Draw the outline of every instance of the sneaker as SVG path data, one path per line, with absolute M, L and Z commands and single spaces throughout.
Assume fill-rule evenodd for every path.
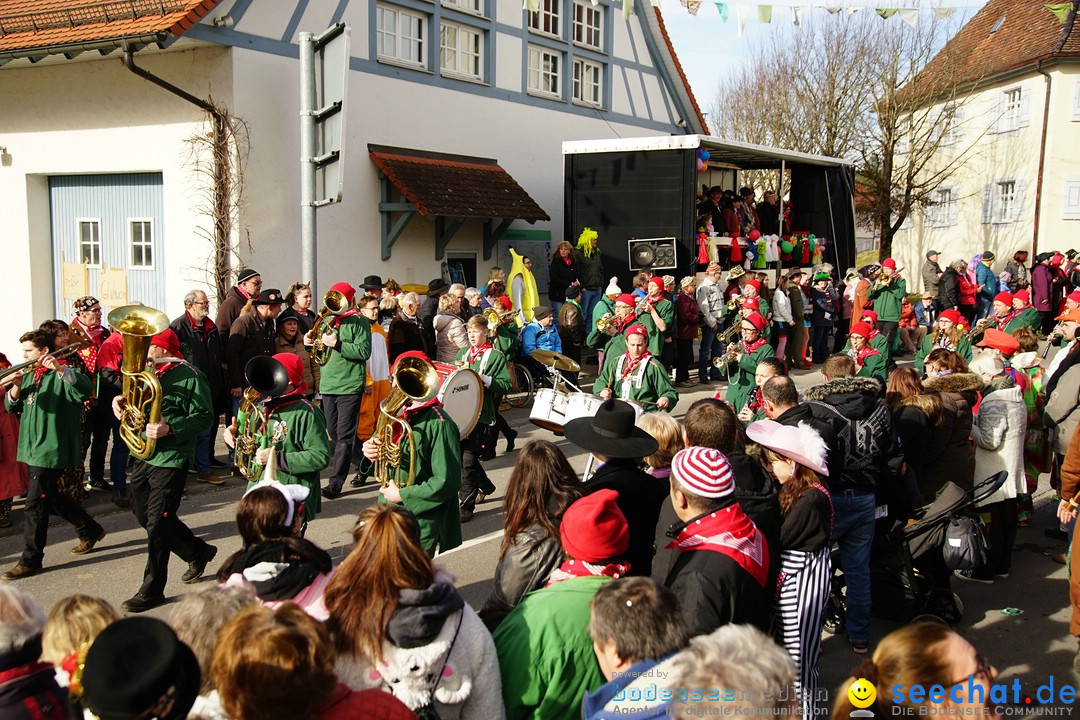
M 91 478 L 86 483 L 86 488 L 88 491 L 94 489 L 104 491 L 112 491 L 112 486 L 106 481 L 102 479 L 97 479 Z
M 866 655 L 868 652 L 868 643 L 852 642 L 852 650 L 855 654 L 860 655 Z
M 832 635 L 838 634 L 843 628 L 843 618 L 838 614 L 830 611 L 823 624 L 823 631 Z
M 976 571 L 968 570 L 954 570 L 954 576 L 960 579 L 985 584 L 992 584 L 995 577 L 988 572 L 983 570 Z
M 13 580 L 38 574 L 41 570 L 41 568 L 33 568 L 25 566 L 20 563 L 4 573 L 0 577 L 4 580 Z
M 119 507 L 125 509 L 130 507 L 130 497 L 127 489 L 125 488 L 120 490 L 115 490 L 112 494 L 112 502 Z
M 225 479 L 210 473 L 199 473 L 197 476 L 197 481 L 201 483 L 206 483 L 219 486 L 225 484 Z
M 130 613 L 141 613 L 161 605 L 165 602 L 164 596 L 146 596 L 141 593 L 137 593 L 136 595 L 123 602 L 121 606 L 124 611 Z
M 84 555 L 92 551 L 96 545 L 98 543 L 107 535 L 106 531 L 102 530 L 100 534 L 95 538 L 82 540 L 74 547 L 69 551 L 73 555 Z
M 202 557 L 195 560 L 188 564 L 188 569 L 181 577 L 181 581 L 186 584 L 190 584 L 199 580 L 203 575 L 207 565 L 211 562 L 218 552 L 217 546 L 208 545 L 207 550 Z

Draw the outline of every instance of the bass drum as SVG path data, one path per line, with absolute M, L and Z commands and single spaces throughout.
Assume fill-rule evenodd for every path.
M 483 384 L 478 374 L 472 370 L 434 361 L 434 366 L 441 379 L 440 389 L 437 394 L 437 398 L 447 413 L 459 428 L 461 439 L 467 437 L 474 429 L 482 411 L 483 399 Z

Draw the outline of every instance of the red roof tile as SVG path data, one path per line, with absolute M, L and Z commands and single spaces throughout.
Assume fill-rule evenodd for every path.
M 375 164 L 410 202 L 425 216 L 504 218 L 523 219 L 531 222 L 551 219 L 518 183 L 494 160 L 389 147 L 369 145 L 370 156 Z
M 1079 0 L 1073 0 L 1073 7 L 1066 22 L 1062 23 L 1046 9 L 1044 0 L 990 0 L 944 47 L 919 76 L 915 83 L 933 92 L 957 83 L 979 81 L 1023 66 L 1041 58 L 1080 56 L 1080 23 L 1075 22 Z M 1003 17 L 1000 27 L 993 29 Z
M 217 5 L 221 0 L 105 0 L 98 2 L 83 0 L 0 0 L 0 53 L 28 53 L 34 50 L 92 43 L 115 41 L 125 38 L 153 35 L 181 35 Z

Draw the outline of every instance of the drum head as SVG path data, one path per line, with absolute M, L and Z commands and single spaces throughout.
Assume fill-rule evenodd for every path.
M 528 420 L 534 424 L 561 436 L 563 432 L 567 395 L 549 388 L 543 388 L 536 392 L 533 407 Z
M 461 438 L 467 437 L 475 427 L 481 413 L 483 401 L 483 385 L 477 372 L 467 368 L 459 368 L 445 377 L 437 394 L 438 399 L 446 411 L 458 426 Z

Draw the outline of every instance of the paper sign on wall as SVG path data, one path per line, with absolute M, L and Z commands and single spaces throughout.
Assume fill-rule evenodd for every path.
M 99 300 L 102 305 L 112 308 L 128 305 L 127 281 L 126 272 L 122 269 L 106 269 L 101 270 L 99 277 Z
M 88 294 L 88 270 L 85 263 L 76 263 L 62 262 L 62 297 L 67 300 L 74 300 Z

